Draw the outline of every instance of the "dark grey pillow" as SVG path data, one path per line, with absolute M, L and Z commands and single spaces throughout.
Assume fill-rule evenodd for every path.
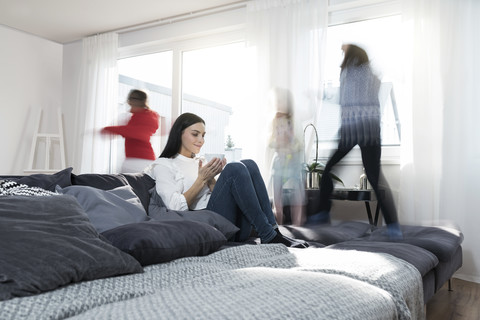
M 63 188 L 58 187 L 57 192 L 74 196 L 86 212 L 91 222 L 98 232 L 103 232 L 107 230 L 115 228 L 122 225 L 149 220 L 149 219 L 140 201 L 129 185 L 122 186 L 111 190 L 102 190 L 87 186 L 74 185 L 69 187 Z
M 58 185 L 62 187 L 66 187 L 71 185 L 71 176 L 72 168 L 70 167 L 53 174 L 34 174 L 14 179 L 9 179 L 15 181 L 20 184 L 24 184 L 33 187 L 39 187 L 43 189 L 51 191 L 55 191 L 55 187 Z
M 150 198 L 150 192 L 149 192 L 151 188 L 155 187 L 155 180 L 151 178 L 148 174 L 144 173 L 124 173 L 120 175 L 125 177 L 132 188 L 137 195 L 144 206 L 145 210 L 149 210 L 148 209 Z
M 130 185 L 135 193 L 139 198 L 146 211 L 148 208 L 150 196 L 149 190 L 155 185 L 155 181 L 148 175 L 144 173 L 134 173 L 130 174 L 84 174 L 78 175 L 72 174 L 72 185 L 79 185 L 90 186 L 98 189 L 109 190 L 119 187 L 119 186 Z
M 195 221 L 205 223 L 218 229 L 227 239 L 231 239 L 240 229 L 227 219 L 219 214 L 209 210 L 181 211 L 171 210 L 167 209 L 163 201 L 154 188 L 150 189 L 151 196 L 148 214 L 151 219 L 158 221 Z
M 119 174 L 81 174 L 79 175 L 71 174 L 72 185 L 79 185 L 90 186 L 99 189 L 106 190 L 110 190 L 116 188 L 120 186 L 128 185 L 127 179 L 123 176 Z
M 144 266 L 153 264 L 166 262 L 183 257 L 207 255 L 217 250 L 228 241 L 222 233 L 212 226 L 203 223 L 191 221 L 148 221 L 144 222 L 131 224 L 115 228 L 102 233 L 105 238 L 110 241 L 112 245 L 133 256 Z
M 32 295 L 51 290 L 72 283 L 137 272 L 141 272 L 142 268 L 136 260 L 112 246 L 101 238 L 89 221 L 87 215 L 74 197 L 66 195 L 57 195 L 48 197 L 14 196 L 4 196 L 0 198 L 0 300 Z

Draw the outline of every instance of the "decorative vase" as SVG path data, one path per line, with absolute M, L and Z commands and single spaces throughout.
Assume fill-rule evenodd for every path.
M 306 179 L 306 188 L 309 189 L 319 189 L 319 181 L 320 181 L 318 172 L 307 172 Z
M 367 176 L 365 172 L 365 170 L 363 167 L 363 172 L 360 177 L 359 182 L 359 189 L 362 190 L 367 190 L 368 188 L 368 180 Z

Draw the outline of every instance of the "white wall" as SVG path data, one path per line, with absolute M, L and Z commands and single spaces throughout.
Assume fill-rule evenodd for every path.
M 3 153 L 0 159 L 0 174 L 23 174 L 23 170 L 28 167 L 28 159 L 37 117 L 40 108 L 44 108 L 44 115 L 41 127 L 41 131 L 45 133 L 57 133 L 56 109 L 61 107 L 62 87 L 62 58 L 63 46 L 59 44 L 34 36 L 23 33 L 0 25 L 0 41 L 2 45 L 0 52 L 1 69 L 0 76 L 0 96 L 2 100 L 0 110 L 0 149 Z
M 80 69 L 82 58 L 82 41 L 79 41 L 64 45 L 63 56 L 63 86 L 62 107 L 64 115 L 65 130 L 65 142 L 66 160 L 67 166 L 73 166 L 74 148 L 76 142 L 74 138 L 74 132 L 76 123 L 75 119 L 76 111 L 76 103 L 78 92 L 78 83 L 80 75 Z

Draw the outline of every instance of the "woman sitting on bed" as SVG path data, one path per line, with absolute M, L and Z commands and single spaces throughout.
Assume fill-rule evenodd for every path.
M 213 158 L 210 162 L 205 163 L 196 157 L 205 142 L 205 123 L 203 119 L 193 113 L 184 113 L 177 118 L 173 125 L 165 148 L 159 158 L 145 170 L 156 182 L 156 190 L 168 208 L 172 210 L 194 210 L 207 209 L 222 215 L 240 229 L 233 240 L 242 242 L 248 239 L 253 227 L 263 243 L 281 243 L 289 247 L 307 247 L 308 245 L 301 240 L 292 239 L 282 235 L 279 230 L 271 207 L 269 197 L 258 167 L 254 161 L 248 160 L 226 164 L 226 159 Z M 219 174 L 218 181 L 214 178 Z

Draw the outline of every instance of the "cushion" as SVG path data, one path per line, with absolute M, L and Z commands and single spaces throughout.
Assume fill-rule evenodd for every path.
M 60 193 L 72 195 L 76 198 L 87 214 L 91 222 L 98 232 L 102 232 L 123 225 L 138 222 L 145 221 L 149 219 L 140 201 L 129 185 L 122 186 L 111 190 L 102 190 L 87 186 L 74 185 L 69 187 L 63 188 L 58 187 L 57 190 Z
M 70 167 L 53 174 L 34 174 L 18 178 L 11 179 L 20 184 L 24 184 L 33 187 L 39 187 L 51 191 L 55 191 L 55 187 L 58 185 L 61 187 L 66 187 L 71 185 L 71 176 L 72 168 Z
M 110 190 L 121 186 L 128 185 L 128 180 L 123 176 L 119 174 L 82 174 L 78 175 L 72 174 L 71 177 L 72 185 L 77 185 L 90 186 L 99 189 L 106 190 Z
M 143 271 L 142 267 L 135 259 L 112 246 L 101 238 L 89 221 L 87 215 L 74 197 L 67 195 L 57 195 L 49 197 L 5 196 L 0 198 L 0 300 L 32 295 L 51 290 L 71 283 Z
M 2 180 L 0 183 L 0 196 L 12 195 L 35 196 L 45 196 L 56 195 L 56 193 L 51 191 L 46 190 L 38 187 L 31 187 L 25 184 L 20 184 L 15 181 L 7 180 Z
M 425 249 L 405 243 L 371 241 L 351 240 L 328 246 L 327 248 L 352 250 L 387 253 L 396 257 L 404 260 L 415 266 L 423 277 L 439 263 L 439 261 L 435 255 Z
M 72 174 L 71 177 L 73 185 L 77 185 L 90 186 L 98 189 L 109 190 L 119 187 L 119 186 L 130 185 L 140 200 L 146 211 L 148 207 L 150 199 L 150 195 L 149 191 L 155 184 L 155 182 L 149 175 L 142 173 L 130 174 L 84 174 L 78 175 Z
M 219 214 L 215 212 L 208 210 L 184 211 L 176 211 L 167 209 L 163 201 L 154 188 L 150 189 L 151 196 L 148 214 L 151 219 L 158 221 L 185 221 L 183 220 L 195 221 L 205 223 L 218 229 L 227 239 L 231 239 L 240 229 L 227 219 Z
M 343 221 L 336 225 L 323 224 L 299 226 L 287 225 L 279 226 L 281 233 L 288 237 L 300 239 L 310 242 L 317 242 L 326 245 L 328 245 L 353 239 L 363 236 L 370 230 L 370 225 L 364 222 L 350 221 Z
M 148 221 L 144 222 L 131 224 L 115 228 L 102 233 L 103 236 L 110 241 L 112 245 L 133 256 L 144 266 L 153 264 L 166 262 L 183 257 L 194 256 L 201 256 L 209 254 L 215 251 L 228 241 L 223 234 L 212 226 L 203 223 L 191 221 Z
M 417 226 L 401 225 L 402 234 L 404 239 L 399 242 L 406 243 L 426 249 L 436 255 L 440 261 L 449 261 L 463 241 L 463 235 L 457 228 L 450 226 Z M 386 234 L 386 227 L 382 227 L 377 229 L 368 236 L 368 240 L 373 241 L 388 241 L 388 238 Z
M 125 173 L 121 175 L 124 176 L 139 198 L 143 205 L 146 211 L 148 209 L 150 198 L 150 189 L 155 187 L 155 180 L 151 178 L 148 174 L 142 173 Z

